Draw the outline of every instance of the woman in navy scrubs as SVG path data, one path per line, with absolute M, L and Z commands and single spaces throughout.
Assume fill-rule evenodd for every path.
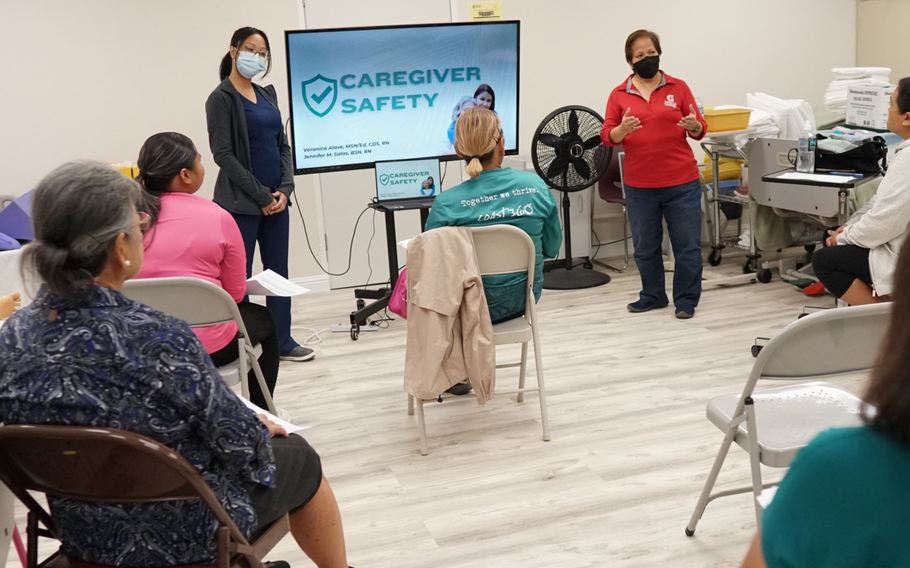
M 214 191 L 214 201 L 234 217 L 242 235 L 246 251 L 248 278 L 251 274 L 255 245 L 259 242 L 261 262 L 264 268 L 288 278 L 289 199 L 294 187 L 292 156 L 278 108 L 275 89 L 271 85 L 263 87 L 252 82 L 253 77 L 270 70 L 271 62 L 269 41 L 264 31 L 245 26 L 233 34 L 228 52 L 221 61 L 220 72 L 221 83 L 206 100 L 207 123 L 211 150 L 219 170 Z M 305 361 L 315 358 L 313 351 L 298 344 L 291 336 L 291 298 L 269 296 L 266 303 L 276 319 L 282 360 Z

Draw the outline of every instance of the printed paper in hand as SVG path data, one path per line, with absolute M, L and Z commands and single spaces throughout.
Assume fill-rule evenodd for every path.
M 266 270 L 247 280 L 247 294 L 252 295 L 259 295 L 289 297 L 306 293 L 310 290 L 293 283 L 285 278 L 270 270 Z
M 237 395 L 244 405 L 257 414 L 262 414 L 266 415 L 268 419 L 272 421 L 276 424 L 284 428 L 289 434 L 301 431 L 310 428 L 310 426 L 301 426 L 295 425 L 287 421 L 281 419 L 267 411 L 257 406 L 242 396 Z

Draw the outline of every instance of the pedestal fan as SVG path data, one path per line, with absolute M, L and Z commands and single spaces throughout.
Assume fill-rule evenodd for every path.
M 579 289 L 599 286 L 610 282 L 610 275 L 585 268 L 572 268 L 570 205 L 569 193 L 583 190 L 593 185 L 606 171 L 612 156 L 612 148 L 603 145 L 600 138 L 603 120 L 594 110 L 580 106 L 567 106 L 554 111 L 543 120 L 534 134 L 531 147 L 533 164 L 537 172 L 552 189 L 563 192 L 562 204 L 565 251 L 565 268 L 545 271 L 543 287 L 547 289 Z

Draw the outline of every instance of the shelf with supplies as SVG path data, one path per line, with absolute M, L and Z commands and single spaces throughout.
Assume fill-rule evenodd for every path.
M 744 164 L 748 163 L 747 149 L 739 145 L 738 140 L 743 135 L 747 135 L 756 132 L 755 127 L 737 130 L 707 133 L 700 143 L 702 149 L 711 161 L 711 180 L 707 181 L 703 178 L 704 195 L 706 215 L 711 226 L 711 252 L 707 258 L 709 266 L 716 266 L 721 263 L 724 249 L 730 248 L 747 251 L 746 261 L 743 267 L 743 275 L 726 278 L 711 280 L 717 283 L 733 283 L 730 281 L 747 281 L 753 278 L 760 258 L 754 236 L 750 234 L 749 244 L 745 245 L 740 242 L 740 235 L 742 231 L 742 212 L 737 220 L 739 229 L 735 237 L 725 237 L 722 233 L 723 221 L 726 217 L 722 211 L 722 204 L 728 203 L 747 207 L 750 202 L 749 197 L 732 192 L 723 192 L 720 168 L 721 159 L 728 158 L 739 160 Z M 762 277 L 763 282 L 768 281 Z

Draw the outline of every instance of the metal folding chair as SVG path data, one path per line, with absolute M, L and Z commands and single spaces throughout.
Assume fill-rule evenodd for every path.
M 258 359 L 262 351 L 260 346 L 252 344 L 236 303 L 224 289 L 208 281 L 190 277 L 168 277 L 130 280 L 124 283 L 122 293 L 131 299 L 186 321 L 192 327 L 202 327 L 234 321 L 239 328 L 238 351 L 241 355 L 236 361 L 217 368 L 218 372 L 228 385 L 240 384 L 243 396 L 249 400 L 248 371 L 253 371 L 267 404 L 269 412 L 277 415 L 277 410 L 269 393 Z
M 505 224 L 471 228 L 475 253 L 481 275 L 508 274 L 525 272 L 527 276 L 525 311 L 522 317 L 493 325 L 494 345 L 522 344 L 520 361 L 511 363 L 497 364 L 496 368 L 519 368 L 518 388 L 511 390 L 497 390 L 495 394 L 517 394 L 517 402 L 523 402 L 525 392 L 538 392 L 544 441 L 550 440 L 545 387 L 533 287 L 535 264 L 535 247 L 528 234 L 516 227 Z M 428 454 L 424 408 L 425 399 L 416 399 L 416 404 L 422 456 Z M 529 343 L 533 343 L 537 383 L 537 387 L 525 387 Z M 408 394 L 408 415 L 414 415 L 415 397 Z M 450 400 L 473 400 L 473 396 L 454 398 Z
M 816 312 L 793 322 L 767 343 L 759 352 L 742 393 L 716 397 L 707 404 L 707 418 L 726 434 L 686 529 L 687 536 L 692 536 L 708 503 L 716 498 L 753 491 L 753 502 L 769 484 L 762 484 L 761 465 L 778 468 L 788 467 L 799 451 L 820 432 L 829 428 L 861 425 L 862 401 L 851 392 L 823 379 L 868 372 L 874 365 L 890 316 L 890 303 L 882 303 Z M 748 487 L 711 493 L 730 447 L 734 442 L 749 453 L 752 484 Z M 796 384 L 754 391 L 759 379 L 800 381 Z M 760 527 L 762 507 L 755 501 L 755 515 Z
M 60 551 L 38 563 L 38 537 L 58 538 L 53 517 L 41 506 L 30 492 L 41 492 L 52 497 L 99 503 L 146 503 L 178 500 L 201 501 L 210 509 L 217 522 L 216 535 L 218 568 L 263 568 L 262 558 L 289 532 L 288 515 L 259 531 L 254 539 L 247 539 L 233 521 L 198 471 L 182 456 L 153 440 L 135 433 L 118 429 L 75 426 L 13 425 L 0 427 L 0 479 L 28 509 L 27 568 L 104 568 L 100 565 L 69 558 Z

